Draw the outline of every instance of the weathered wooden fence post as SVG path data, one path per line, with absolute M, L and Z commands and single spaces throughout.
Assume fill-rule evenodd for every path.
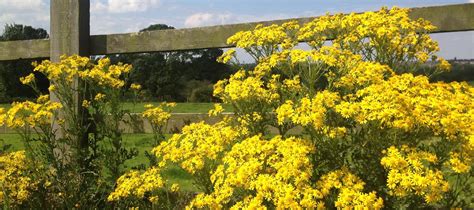
M 54 62 L 58 62 L 61 55 L 70 55 L 77 54 L 83 56 L 89 56 L 90 22 L 90 0 L 51 0 L 51 11 L 50 9 L 51 17 L 50 23 L 51 31 L 50 40 L 51 60 Z
M 89 56 L 90 54 L 89 44 L 90 36 L 90 0 L 51 0 L 50 7 L 50 28 L 50 60 L 53 62 L 59 62 L 62 55 L 72 55 Z M 76 113 L 81 113 L 80 97 L 76 90 L 74 94 L 75 107 Z M 59 138 L 65 134 L 61 132 L 60 126 L 54 122 L 53 127 Z M 74 83 L 71 88 L 77 90 L 78 86 L 78 78 L 76 78 Z M 53 92 L 51 99 L 54 101 L 58 101 Z M 83 139 L 78 138 L 77 141 L 83 141 Z M 58 118 L 61 118 L 62 113 L 60 113 Z

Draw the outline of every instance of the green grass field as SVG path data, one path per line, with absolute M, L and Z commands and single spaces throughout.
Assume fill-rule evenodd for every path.
M 123 137 L 124 141 L 123 142 L 124 147 L 129 148 L 136 148 L 139 152 L 137 156 L 132 159 L 128 160 L 125 164 L 125 170 L 130 170 L 138 166 L 143 165 L 147 166 L 149 163 L 148 159 L 145 154 L 146 151 L 151 152 L 153 143 L 153 139 L 152 134 L 125 134 Z M 170 183 L 179 183 L 181 189 L 185 191 L 198 191 L 192 184 L 192 180 L 191 176 L 177 166 L 170 166 L 162 172 L 163 177 Z M 22 150 L 24 147 L 19 134 L 0 134 L 0 149 L 5 145 L 12 145 L 8 148 L 7 152 Z
M 214 105 L 213 103 L 177 103 L 177 106 L 172 108 L 171 112 L 176 113 L 206 113 L 215 106 Z M 124 103 L 123 104 L 123 108 L 135 113 L 143 112 L 145 108 L 143 107 L 147 104 L 152 104 L 156 105 L 160 103 L 158 102 L 146 102 L 134 104 L 130 102 L 126 102 Z M 231 106 L 227 104 L 222 105 L 225 110 L 225 112 L 232 112 L 233 110 L 232 106 Z M 3 108 L 8 109 L 10 106 L 10 104 L 0 104 L 0 108 Z

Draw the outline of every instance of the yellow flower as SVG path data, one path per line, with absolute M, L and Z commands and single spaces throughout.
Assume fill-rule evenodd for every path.
M 172 192 L 178 192 L 179 190 L 179 185 L 177 184 L 173 184 L 170 189 Z
M 470 155 L 464 154 L 464 158 L 461 158 L 461 155 L 458 153 L 452 153 L 450 154 L 449 165 L 451 166 L 452 170 L 456 172 L 457 173 L 466 173 L 470 171 L 472 163 L 472 158 L 468 156 Z
M 414 195 L 423 197 L 427 203 L 433 203 L 442 199 L 445 192 L 449 191 L 449 183 L 444 178 L 441 172 L 437 170 L 433 170 L 421 163 L 422 160 L 435 161 L 436 157 L 433 154 L 405 146 L 400 150 L 393 146 L 388 149 L 386 155 L 381 159 L 381 163 L 388 171 L 387 186 L 392 194 L 399 197 L 404 197 L 414 193 Z
M 83 100 L 82 105 L 82 107 L 87 108 L 90 106 L 91 102 L 87 100 Z
M 31 190 L 34 189 L 37 184 L 36 181 L 31 179 L 28 175 L 29 173 L 25 151 L 19 151 L 17 152 L 8 153 L 0 155 L 0 186 L 2 186 L 2 190 L 0 192 L 0 204 L 6 205 L 5 199 L 8 199 L 8 203 L 12 206 L 19 206 L 24 202 L 28 200 L 31 194 Z
M 89 58 L 74 55 L 72 56 L 61 56 L 61 59 L 59 63 L 53 63 L 47 60 L 41 63 L 36 65 L 34 71 L 40 72 L 47 76 L 50 81 L 55 81 L 55 83 L 73 84 L 75 78 L 79 77 L 95 85 L 116 88 L 120 88 L 126 83 L 120 79 L 121 76 L 130 72 L 131 66 L 126 64 L 110 65 L 110 60 L 107 58 L 100 59 L 97 65 L 91 64 Z M 24 79 L 25 82 L 29 81 L 29 77 Z
M 170 107 L 174 105 L 170 105 L 166 103 L 165 103 L 155 107 L 151 104 L 149 104 L 145 105 L 146 110 L 142 113 L 142 116 L 147 119 L 148 119 L 150 123 L 154 126 L 164 126 L 167 122 L 171 115 L 169 112 L 165 111 L 165 107 Z
M 122 176 L 117 180 L 117 184 L 114 191 L 108 196 L 107 200 L 110 201 L 119 201 L 119 200 L 133 197 L 140 198 L 144 198 L 145 194 L 154 192 L 164 186 L 164 181 L 161 176 L 159 168 L 153 167 L 143 172 L 135 171 L 131 171 Z M 152 202 L 156 202 L 159 198 L 156 196 L 150 196 L 149 199 Z
M 230 151 L 222 159 L 224 164 L 218 167 L 211 176 L 211 180 L 214 185 L 214 191 L 209 194 L 200 194 L 192 201 L 189 207 L 198 208 L 210 207 L 219 208 L 231 201 L 234 193 L 241 193 L 238 198 L 244 198 L 236 203 L 232 208 L 249 208 L 258 207 L 262 208 L 265 200 L 278 208 L 315 208 L 318 204 L 312 200 L 321 199 L 321 193 L 312 187 L 310 177 L 312 166 L 309 160 L 308 155 L 313 152 L 313 146 L 308 141 L 292 137 L 287 139 L 277 136 L 269 140 L 262 139 L 262 136 L 254 136 L 234 145 Z
M 29 75 L 25 77 L 21 77 L 20 80 L 21 83 L 25 85 L 29 84 L 33 82 L 34 82 L 35 78 L 35 75 L 32 73 L 29 74 Z
M 37 103 L 29 101 L 18 103 L 20 102 L 14 102 L 11 107 L 4 116 L 7 126 L 11 128 L 22 128 L 26 126 L 34 127 L 45 126 L 50 126 L 52 122 L 53 115 L 56 114 L 58 109 L 62 108 L 62 104 L 55 102 L 51 102 L 49 99 L 49 95 L 42 95 L 37 99 Z
M 95 97 L 94 98 L 95 101 L 100 101 L 106 97 L 106 95 L 102 93 L 97 93 Z
M 447 60 L 440 58 L 438 60 L 439 64 L 438 65 L 439 69 L 441 69 L 443 71 L 450 71 L 451 69 L 451 65 Z
M 7 117 L 7 114 L 6 116 L 4 108 L 0 108 L 0 126 L 3 126 Z
M 141 89 L 143 87 L 141 85 L 133 83 L 134 84 L 131 84 L 130 88 L 135 91 L 137 91 Z
M 230 49 L 226 51 L 219 57 L 218 57 L 217 61 L 221 63 L 228 63 L 231 58 L 235 55 L 236 51 L 235 49 Z
M 56 90 L 56 86 L 55 85 L 51 85 L 48 87 L 48 91 L 51 93 L 55 91 Z
M 154 154 L 162 159 L 162 162 L 173 162 L 178 164 L 185 170 L 192 174 L 196 173 L 203 169 L 205 164 L 209 164 L 222 158 L 223 152 L 227 150 L 229 146 L 239 136 L 239 132 L 234 130 L 223 122 L 218 123 L 213 125 L 209 125 L 202 122 L 200 123 L 194 123 L 184 127 L 181 134 L 175 134 L 168 140 L 153 149 Z
M 216 116 L 218 115 L 224 111 L 223 107 L 219 104 L 214 104 L 214 109 L 209 110 L 208 115 L 211 116 Z

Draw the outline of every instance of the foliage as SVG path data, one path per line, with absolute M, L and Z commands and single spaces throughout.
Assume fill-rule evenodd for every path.
M 30 26 L 24 26 L 20 24 L 6 24 L 2 35 L 0 38 L 0 41 L 13 41 L 17 40 L 38 39 L 44 39 L 49 37 L 47 31 L 41 28 L 36 29 Z

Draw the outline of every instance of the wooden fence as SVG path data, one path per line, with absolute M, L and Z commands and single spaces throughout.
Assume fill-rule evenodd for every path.
M 268 21 L 205 27 L 169 30 L 151 31 L 136 33 L 101 35 L 89 36 L 89 9 L 90 5 L 89 0 L 51 0 L 51 39 L 0 42 L 0 60 L 11 60 L 35 58 L 50 58 L 55 61 L 62 54 L 101 55 L 127 53 L 152 52 L 185 50 L 211 48 L 223 48 L 234 47 L 226 43 L 226 38 L 239 31 L 252 29 L 258 24 L 270 25 L 283 23 L 289 20 L 296 20 L 302 23 L 307 22 L 317 17 Z M 474 31 L 474 3 L 413 8 L 410 13 L 411 18 L 423 18 L 430 21 L 439 28 L 434 33 L 445 32 Z
M 150 52 L 173 51 L 212 48 L 225 48 L 234 47 L 225 43 L 228 37 L 241 30 L 250 30 L 258 24 L 268 25 L 273 24 L 279 24 L 291 20 L 296 20 L 303 23 L 313 20 L 315 17 L 268 21 L 194 28 L 143 32 L 137 33 L 98 35 L 90 36 L 90 0 L 51 0 L 50 39 L 0 42 L 0 61 L 40 58 L 49 58 L 53 61 L 59 61 L 59 57 L 64 54 L 68 55 L 77 54 L 82 56 Z M 433 33 L 447 32 L 474 31 L 474 3 L 412 8 L 409 15 L 413 18 L 423 18 L 432 22 L 438 29 Z

